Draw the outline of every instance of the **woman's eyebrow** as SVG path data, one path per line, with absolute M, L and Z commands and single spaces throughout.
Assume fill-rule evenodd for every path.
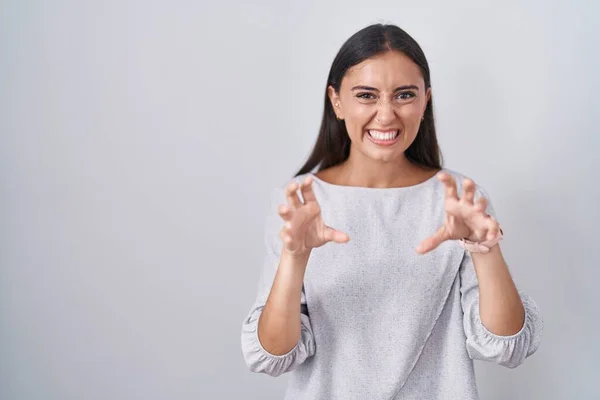
M 351 90 L 365 90 L 378 92 L 380 91 L 376 88 L 368 86 L 359 85 L 352 88 Z M 410 89 L 416 90 L 420 89 L 415 85 L 402 85 L 404 86 L 400 86 L 395 89 L 394 88 L 394 92 Z

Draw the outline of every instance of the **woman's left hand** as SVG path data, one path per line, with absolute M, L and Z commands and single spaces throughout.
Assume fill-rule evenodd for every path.
M 481 197 L 474 203 L 475 189 L 475 183 L 469 179 L 464 179 L 462 197 L 458 198 L 456 183 L 452 176 L 445 172 L 438 173 L 438 179 L 445 184 L 445 209 L 446 213 L 445 224 L 439 228 L 437 232 L 420 243 L 416 250 L 419 253 L 423 254 L 435 249 L 444 241 L 466 239 L 475 242 L 480 242 L 493 239 L 497 234 L 500 229 L 498 222 L 491 216 L 485 213 L 487 205 L 487 199 Z

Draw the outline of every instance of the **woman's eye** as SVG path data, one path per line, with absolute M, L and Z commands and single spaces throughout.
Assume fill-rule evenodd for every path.
M 364 99 L 374 99 L 375 97 L 376 96 L 371 93 L 360 93 L 355 97 L 359 98 Z
M 397 98 L 404 100 L 410 99 L 416 96 L 415 95 L 415 94 L 411 92 L 402 92 L 398 94 Z

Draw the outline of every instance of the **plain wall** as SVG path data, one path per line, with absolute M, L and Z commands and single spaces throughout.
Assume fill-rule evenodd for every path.
M 281 399 L 288 378 L 253 374 L 246 369 L 240 349 L 240 326 L 254 300 L 264 251 L 262 234 L 269 190 L 286 182 L 302 164 L 316 138 L 328 70 L 338 48 L 354 32 L 375 21 L 399 24 L 421 44 L 430 62 L 439 139 L 447 167 L 472 177 L 488 191 L 506 235 L 502 248 L 517 283 L 536 299 L 546 322 L 540 351 L 515 370 L 477 362 L 478 382 L 482 399 L 599 399 L 600 312 L 598 239 L 600 192 L 595 164 L 599 148 L 600 28 L 596 23 L 600 7 L 595 2 L 371 1 L 286 2 L 278 1 L 193 2 L 189 1 L 16 1 L 0 4 L 0 398 L 4 400 L 131 399 Z

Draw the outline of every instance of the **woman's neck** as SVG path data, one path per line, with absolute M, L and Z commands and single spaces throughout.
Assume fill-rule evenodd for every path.
M 353 157 L 349 157 L 346 161 L 341 164 L 324 171 L 320 176 L 331 183 L 346 186 L 353 186 L 375 188 L 382 188 L 405 187 L 418 184 L 432 177 L 438 170 L 429 170 L 411 163 L 405 156 L 400 160 L 392 162 L 382 162 L 374 160 L 360 160 L 360 162 Z

